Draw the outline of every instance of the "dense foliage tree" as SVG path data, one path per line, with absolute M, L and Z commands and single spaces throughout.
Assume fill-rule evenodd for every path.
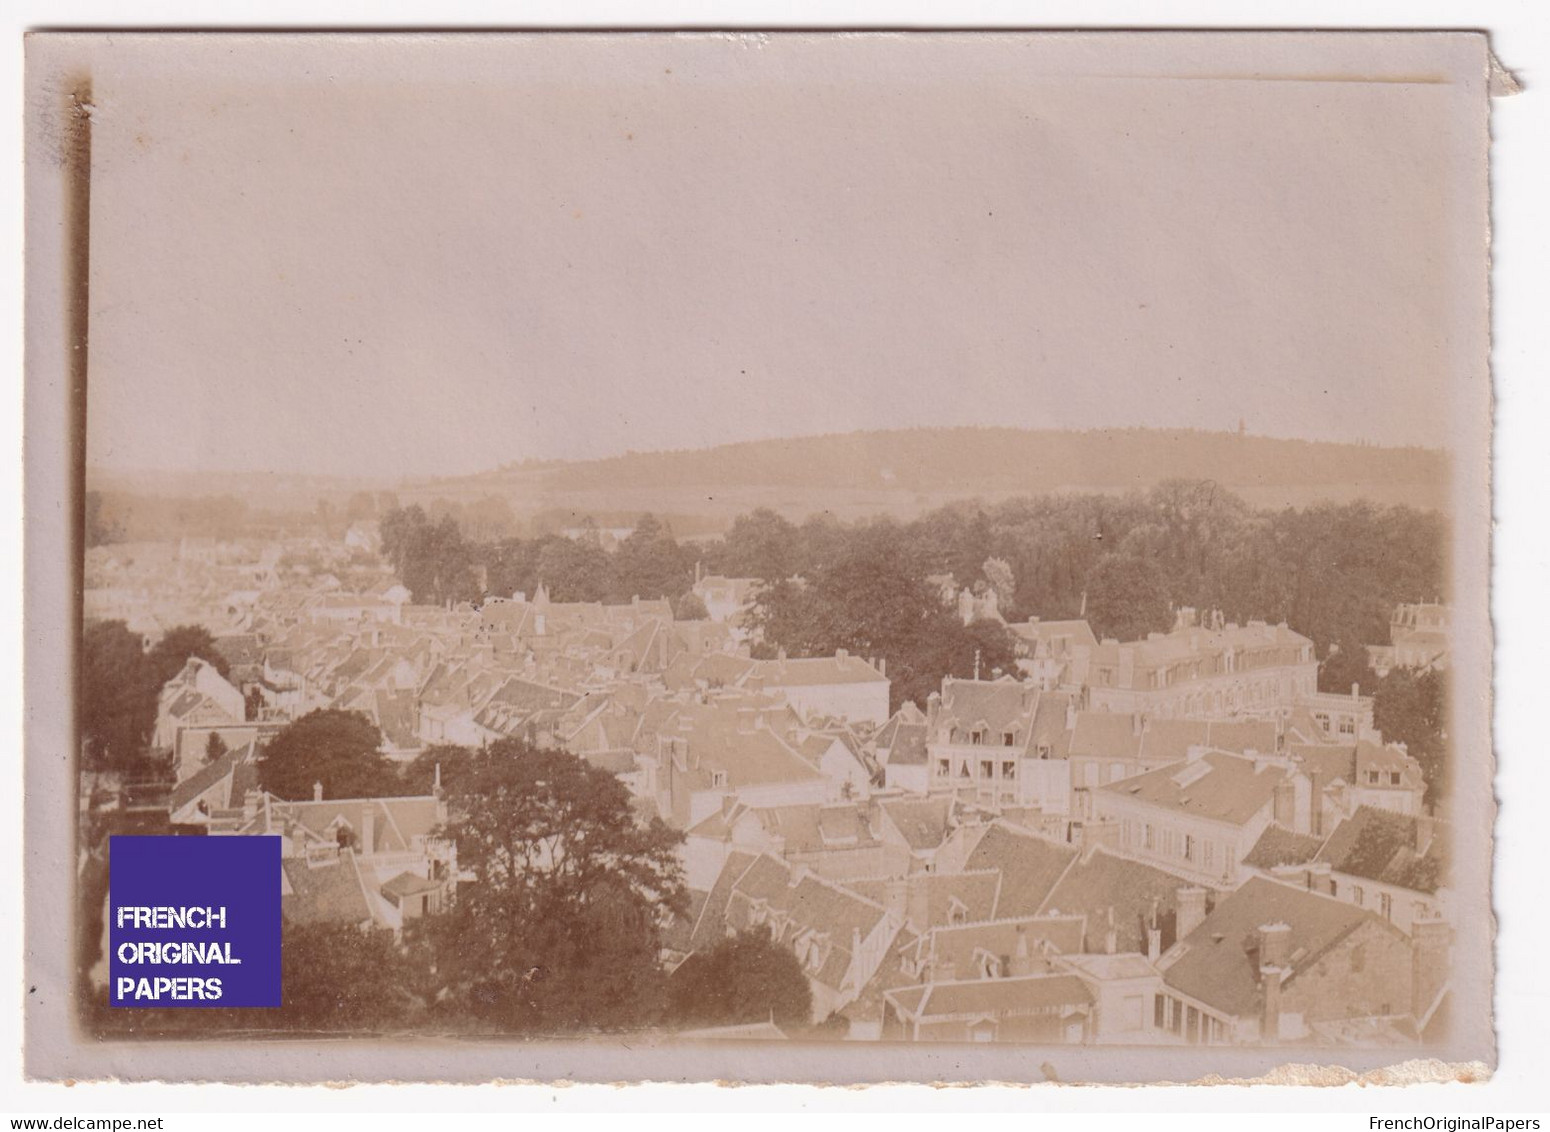
M 203 762 L 207 764 L 215 762 L 229 753 L 229 748 L 218 732 L 212 731 L 205 745 L 203 756 Z
M 390 796 L 398 792 L 401 782 L 391 762 L 380 753 L 382 738 L 379 730 L 362 713 L 320 708 L 286 726 L 265 747 L 257 763 L 260 786 L 284 800 L 311 800 L 315 784 L 321 783 L 325 798 L 342 798 Z
M 426 922 L 427 944 L 435 958 L 436 996 L 444 1009 L 510 1033 L 545 1033 L 635 1027 L 660 1016 L 666 983 L 658 962 L 660 919 L 665 911 L 686 912 L 686 895 L 677 848 L 683 836 L 655 819 L 646 827 L 635 821 L 628 792 L 616 777 L 570 754 L 503 739 L 477 755 L 474 771 L 449 797 L 451 816 L 447 832 L 459 846 L 459 866 L 474 874 L 451 910 Z
M 216 647 L 213 635 L 203 626 L 184 625 L 172 628 L 150 650 L 147 656 L 149 678 L 159 689 L 181 671 L 188 659 L 196 657 L 209 663 L 224 679 L 230 676 L 230 665 Z
M 422 978 L 389 930 L 362 930 L 355 925 L 326 923 L 299 925 L 287 921 L 282 929 L 282 1017 L 287 1028 L 302 1031 L 358 1031 L 376 1034 L 414 1023 L 426 1006 L 416 991 Z
M 1413 671 L 1393 670 L 1374 686 L 1374 724 L 1387 741 L 1405 743 L 1411 756 L 1419 761 L 1427 787 L 1425 801 L 1429 806 L 1447 794 L 1449 788 L 1447 721 L 1445 697 L 1446 678 L 1435 670 Z
M 81 658 L 81 684 L 78 707 L 87 763 L 94 769 L 128 769 L 141 757 L 150 739 L 156 717 L 157 695 L 150 678 L 141 638 L 129 630 L 123 621 L 90 622 L 83 632 Z
M 612 583 L 609 595 L 612 601 L 625 602 L 637 596 L 646 599 L 675 598 L 689 590 L 693 582 L 693 559 L 675 542 L 669 529 L 649 513 L 640 518 L 631 534 L 620 544 L 611 561 Z
M 1131 641 L 1145 638 L 1149 632 L 1164 631 L 1171 627 L 1172 615 L 1167 592 L 1165 575 L 1155 559 L 1121 553 L 1105 555 L 1089 574 L 1087 618 L 1097 637 Z
M 474 772 L 478 753 L 470 748 L 447 744 L 439 744 L 428 747 L 402 768 L 402 794 L 407 795 L 427 795 L 434 789 L 439 767 L 441 785 L 444 792 L 455 793 L 462 789 Z
M 713 564 L 715 569 L 728 576 L 757 578 L 773 582 L 789 577 L 800 568 L 800 549 L 796 526 L 769 508 L 759 508 L 736 519 L 720 547 Z
M 682 594 L 673 604 L 674 620 L 679 621 L 692 621 L 705 620 L 709 618 L 709 613 L 703 601 L 693 592 Z
M 810 985 L 794 953 L 772 939 L 768 929 L 756 928 L 720 941 L 707 951 L 692 954 L 673 972 L 668 984 L 667 1021 L 682 1028 L 716 1027 L 767 1021 L 786 1027 L 806 1027 L 811 1019 L 812 1002 Z

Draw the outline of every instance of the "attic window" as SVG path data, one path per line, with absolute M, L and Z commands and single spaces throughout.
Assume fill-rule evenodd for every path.
M 1011 747 L 1016 745 L 1016 736 L 1014 731 L 1005 731 L 1002 736 L 1002 746 Z
M 986 729 L 982 728 L 977 728 L 970 732 L 970 741 L 972 745 L 984 745 L 987 735 Z
M 1401 785 L 1402 777 L 1401 772 L 1395 771 L 1390 771 L 1390 785 L 1397 786 Z

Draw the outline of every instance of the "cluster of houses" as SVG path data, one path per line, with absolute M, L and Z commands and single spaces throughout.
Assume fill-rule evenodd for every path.
M 891 704 L 886 662 L 858 655 L 753 658 L 740 621 L 753 581 L 702 576 L 696 585 L 710 617 L 678 622 L 664 599 L 613 605 L 553 602 L 546 591 L 450 608 L 415 605 L 386 572 L 346 546 L 321 557 L 296 550 L 236 562 L 230 550 L 154 568 L 160 584 L 182 579 L 153 606 L 201 605 L 231 676 L 196 657 L 161 693 L 155 740 L 176 756 L 171 820 L 217 833 L 282 836 L 286 917 L 393 929 L 446 906 L 460 881 L 455 847 L 436 835 L 447 813 L 439 788 L 423 798 L 279 800 L 258 789 L 254 766 L 266 740 L 289 721 L 320 707 L 360 711 L 382 731 L 384 752 L 408 760 L 435 743 L 480 746 L 508 736 L 565 749 L 617 775 L 630 790 L 639 820 L 659 819 L 681 831 L 690 912 L 663 920 L 664 962 L 670 967 L 738 932 L 762 930 L 792 952 L 810 982 L 814 1023 L 828 1021 L 853 1040 L 1154 1044 L 1421 1044 L 1446 1024 L 1450 944 L 1447 834 L 1425 807 L 1426 784 L 1415 759 L 1374 730 L 1370 697 L 1318 692 L 1312 642 L 1285 625 L 1237 624 L 1182 609 L 1173 631 L 1130 643 L 1096 639 L 1085 621 L 1018 623 L 1019 670 L 983 679 L 947 678 L 924 706 Z M 98 570 L 118 598 L 135 587 L 121 560 Z M 238 576 L 250 589 L 212 595 Z

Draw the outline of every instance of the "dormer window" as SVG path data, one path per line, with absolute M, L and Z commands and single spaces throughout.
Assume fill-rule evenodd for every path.
M 1014 731 L 1005 731 L 1002 736 L 1002 746 L 1011 747 L 1016 745 L 1016 736 Z
M 727 787 L 727 773 L 723 770 L 717 770 L 712 772 L 712 783 L 714 788 L 723 789 Z
M 970 741 L 972 745 L 984 745 L 986 741 L 987 731 L 983 728 L 976 728 L 970 732 Z
M 956 896 L 951 898 L 949 909 L 949 922 L 953 925 L 961 925 L 968 922 L 968 910 L 966 904 Z

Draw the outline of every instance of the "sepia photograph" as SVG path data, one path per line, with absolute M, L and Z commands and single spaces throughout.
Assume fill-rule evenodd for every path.
M 1393 1081 L 1491 1074 L 1494 970 L 1488 159 L 1490 99 L 1508 83 L 1479 32 L 58 33 L 27 37 L 29 639 L 26 744 L 27 1072 L 43 1080 L 289 1081 L 1182 1082 L 1259 1079 L 1293 1065 Z

